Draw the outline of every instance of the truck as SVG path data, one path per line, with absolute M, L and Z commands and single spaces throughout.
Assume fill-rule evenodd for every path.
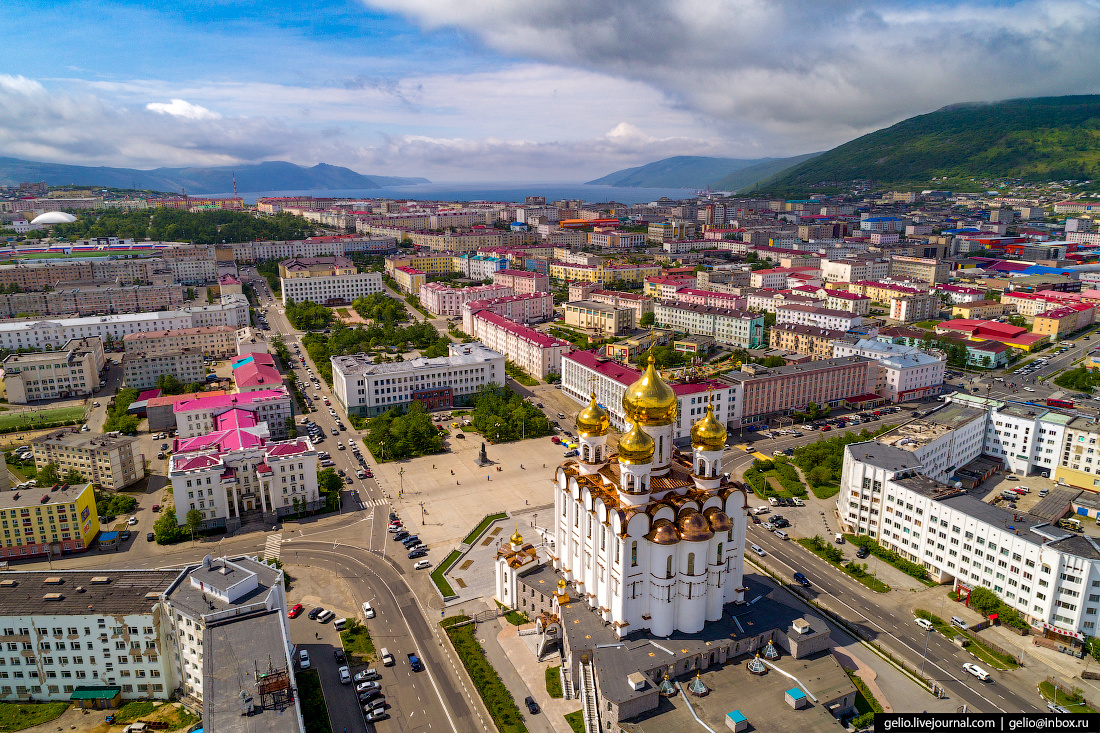
M 418 657 L 415 653 L 408 653 L 407 656 L 411 667 L 414 672 L 420 672 L 423 668 L 422 664 Z

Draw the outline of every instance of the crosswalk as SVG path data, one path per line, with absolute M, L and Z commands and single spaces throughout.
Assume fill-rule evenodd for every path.
M 265 562 L 274 559 L 279 559 L 281 550 L 282 537 L 281 533 L 274 535 L 270 535 L 267 539 L 265 545 L 264 558 Z
M 383 506 L 388 504 L 387 500 L 383 499 L 363 499 L 362 503 L 364 507 L 371 506 Z

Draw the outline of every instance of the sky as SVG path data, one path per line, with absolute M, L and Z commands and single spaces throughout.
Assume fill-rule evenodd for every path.
M 895 122 L 954 103 L 1100 92 L 1100 0 L 875 0 L 212 0 L 3 0 L 0 16 L 5 38 L 0 50 L 0 155 L 51 162 L 132 167 L 236 165 L 267 160 L 343 165 L 366 174 L 424 176 L 436 181 L 583 181 L 673 155 L 777 157 L 824 150 Z

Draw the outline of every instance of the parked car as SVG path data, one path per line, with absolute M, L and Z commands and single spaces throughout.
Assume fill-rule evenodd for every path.
M 288 612 L 288 617 L 292 619 L 295 618 L 303 612 L 304 608 L 302 604 L 298 603 L 291 607 Z
M 301 669 L 309 669 L 311 665 L 308 650 L 302 648 L 299 652 L 299 665 Z
M 155 536 L 154 532 L 148 532 L 146 536 L 147 542 L 152 542 L 155 540 Z
M 345 652 L 341 649 L 334 649 L 334 657 L 337 663 L 341 665 L 346 664 L 346 657 Z
M 867 547 L 860 546 L 856 553 L 856 557 L 861 559 L 865 558 L 869 556 L 870 552 Z
M 356 674 L 354 678 L 356 682 L 366 682 L 380 679 L 381 675 L 377 672 L 375 668 L 369 668 Z
M 760 547 L 758 545 L 752 544 L 749 549 L 761 557 L 766 557 L 766 552 Z
M 307 618 L 311 620 L 315 620 L 325 609 L 322 607 L 315 607 L 307 614 Z

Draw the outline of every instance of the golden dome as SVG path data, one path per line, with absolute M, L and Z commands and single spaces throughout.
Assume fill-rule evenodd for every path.
M 681 539 L 688 541 L 703 541 L 710 540 L 714 535 L 706 518 L 695 509 L 686 509 L 681 515 L 677 522 Z
M 641 429 L 639 423 L 635 422 L 633 426 L 620 440 L 618 446 L 618 458 L 620 463 L 632 465 L 648 464 L 652 462 L 655 451 L 655 444 L 652 438 Z
M 592 392 L 589 405 L 576 416 L 576 427 L 580 437 L 597 437 L 606 435 L 610 425 L 609 413 L 597 404 L 595 392 Z
M 559 591 L 563 591 L 566 587 L 566 583 L 563 578 L 559 578 L 559 580 L 557 586 L 559 590 Z
M 709 521 L 710 529 L 716 533 L 723 532 L 728 532 L 732 527 L 732 523 L 727 514 L 717 507 L 709 507 L 703 511 L 705 518 Z
M 522 546 L 523 542 L 523 538 L 518 529 L 518 524 L 515 532 L 510 538 L 510 543 L 514 546 Z
M 667 519 L 662 518 L 657 520 L 653 525 L 649 533 L 645 534 L 646 539 L 656 544 L 663 545 L 677 544 L 681 539 L 674 524 Z
M 713 415 L 713 405 L 708 405 L 705 416 L 693 425 L 690 431 L 691 443 L 694 449 L 709 451 L 719 451 L 724 449 L 727 436 L 727 430 Z
M 654 358 L 650 355 L 647 368 L 641 377 L 627 388 L 622 399 L 622 405 L 628 419 L 649 426 L 669 425 L 675 421 L 677 400 L 675 393 L 657 374 Z

